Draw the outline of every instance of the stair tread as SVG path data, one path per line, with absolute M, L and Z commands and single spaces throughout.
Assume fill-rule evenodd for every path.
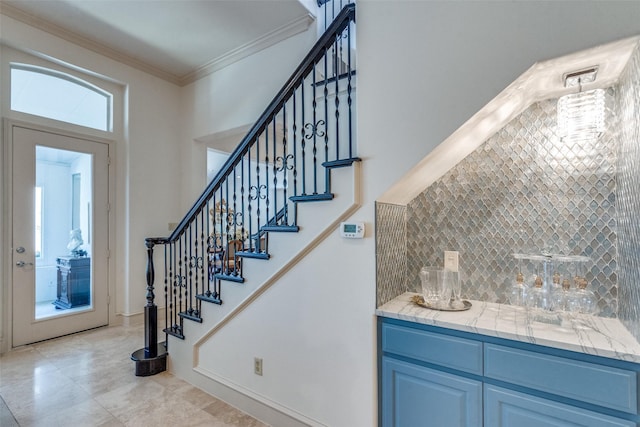
M 221 303 L 222 305 L 222 301 L 219 297 L 215 297 L 212 293 L 209 297 L 205 294 L 198 294 L 197 296 L 196 294 L 196 299 L 220 305 Z
M 217 279 L 235 282 L 238 283 L 242 283 L 244 282 L 244 278 L 242 276 L 238 275 L 231 275 L 220 273 L 218 273 L 213 276 Z
M 167 334 L 175 337 L 181 339 L 185 339 L 185 337 L 183 334 L 176 332 L 169 328 L 166 328 L 162 331 Z
M 315 194 L 307 195 L 291 196 L 289 199 L 294 202 L 306 202 L 325 201 L 332 200 L 334 197 L 333 193 L 319 193 Z
M 265 252 L 243 251 L 239 251 L 234 254 L 239 257 L 268 260 L 271 256 L 269 254 Z
M 296 232 L 300 231 L 298 226 L 272 225 L 266 225 L 262 227 L 261 226 L 261 231 L 274 232 Z
M 202 324 L 203 320 L 198 314 L 190 314 L 186 312 L 181 312 L 177 314 L 182 318 L 194 321 Z
M 361 160 L 360 158 L 356 157 L 350 157 L 352 158 L 340 159 L 332 161 L 322 162 L 322 166 L 326 168 L 334 168 L 347 167 L 351 166 L 354 162 L 360 162 Z

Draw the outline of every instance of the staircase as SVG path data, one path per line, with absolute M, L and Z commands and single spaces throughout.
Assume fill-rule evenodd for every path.
M 147 376 L 166 370 L 169 336 L 183 341 L 189 332 L 188 322 L 203 323 L 206 312 L 211 318 L 209 335 L 224 325 L 226 319 L 247 306 L 320 241 L 355 209 L 357 196 L 357 165 L 360 160 L 355 153 L 354 119 L 355 69 L 352 54 L 352 37 L 355 21 L 355 4 L 346 4 L 337 14 L 335 2 L 319 0 L 318 4 L 324 7 L 325 22 L 332 21 L 325 31 L 170 236 L 147 238 L 147 288 L 145 312 L 145 346 L 131 355 L 136 364 L 136 375 Z M 158 314 L 155 298 L 157 268 L 164 292 L 166 342 L 158 344 Z M 242 298 L 235 296 L 226 302 L 224 288 L 230 285 L 247 287 Z M 286 233 L 298 233 L 305 236 L 304 243 L 284 244 Z M 310 205 L 336 203 L 335 209 L 309 209 Z M 301 225 L 298 220 L 304 214 L 315 217 L 310 225 Z M 278 249 L 280 263 L 270 268 L 259 263 L 272 263 Z M 154 251 L 160 252 L 162 260 L 156 267 Z M 339 194 L 342 198 L 337 204 L 333 199 Z M 219 313 L 214 313 L 210 307 L 219 307 Z M 282 238 L 274 239 L 281 232 Z

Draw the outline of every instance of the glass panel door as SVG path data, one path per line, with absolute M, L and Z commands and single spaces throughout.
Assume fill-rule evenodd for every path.
M 45 131 L 11 123 L 10 138 L 12 157 L 11 185 L 12 217 L 12 343 L 14 347 L 108 324 L 108 145 L 97 141 Z
M 83 153 L 38 145 L 36 151 L 35 234 L 36 255 L 35 260 L 35 318 L 38 319 L 88 309 L 92 307 L 91 288 L 91 260 L 92 246 L 90 240 L 90 219 L 92 215 L 92 193 L 91 189 L 93 154 Z

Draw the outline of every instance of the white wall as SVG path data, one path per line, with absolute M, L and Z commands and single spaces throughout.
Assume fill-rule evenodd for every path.
M 235 63 L 219 71 L 183 88 L 183 147 L 192 154 L 184 158 L 183 204 L 186 211 L 201 193 L 206 183 L 206 143 L 193 141 L 197 138 L 205 139 L 209 136 L 248 125 L 253 125 L 307 53 L 315 41 L 315 26 L 312 25 L 307 31 L 287 39 L 256 54 Z
M 236 355 L 232 372 L 251 362 L 253 355 L 276 355 L 277 361 L 264 360 L 265 374 L 257 391 L 300 413 L 325 425 L 351 427 L 376 425 L 375 292 L 374 200 L 431 150 L 536 61 L 544 60 L 628 36 L 640 34 L 640 2 L 597 2 L 391 1 L 359 0 L 357 9 L 358 67 L 358 153 L 363 159 L 363 207 L 353 217 L 366 223 L 369 231 L 363 241 L 350 242 L 334 237 L 328 239 L 256 303 L 256 309 L 243 312 L 243 322 L 229 324 L 224 336 L 240 336 L 248 354 Z M 282 316 L 268 314 L 288 312 L 289 322 L 283 321 Z M 260 325 L 248 331 L 246 325 Z
M 115 228 L 111 249 L 112 261 L 110 282 L 115 293 L 115 313 L 128 315 L 142 312 L 145 304 L 146 285 L 145 278 L 146 256 L 144 237 L 168 235 L 168 223 L 180 214 L 179 198 L 181 181 L 179 132 L 180 114 L 180 88 L 174 85 L 70 43 L 4 15 L 0 15 L 0 39 L 3 44 L 44 57 L 53 58 L 55 62 L 70 64 L 104 79 L 112 87 L 119 88 L 124 98 L 124 109 L 115 109 L 116 131 L 109 149 L 112 160 L 112 183 L 115 188 L 115 199 L 111 200 L 112 212 L 115 216 L 111 229 Z M 24 119 L 9 110 L 8 83 L 8 62 L 10 49 L 2 48 L 3 58 L 0 85 L 3 95 L 0 102 L 0 112 L 3 117 Z M 3 285 L 3 309 L 1 329 L 5 338 L 7 333 L 7 305 L 8 268 L 6 262 L 9 248 L 3 246 L 3 269 L 0 273 Z

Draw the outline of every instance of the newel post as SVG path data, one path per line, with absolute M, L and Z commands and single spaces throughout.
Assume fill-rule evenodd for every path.
M 146 272 L 147 292 L 146 297 L 147 303 L 144 310 L 145 322 L 145 357 L 149 358 L 157 356 L 157 307 L 154 302 L 155 297 L 154 292 L 154 284 L 155 276 L 153 260 L 153 250 L 155 243 L 147 239 L 145 243 L 147 250 L 147 263 Z
M 153 284 L 155 280 L 155 272 L 153 268 L 153 248 L 156 244 L 151 241 L 146 239 L 145 244 L 147 248 L 147 304 L 144 308 L 144 353 L 145 357 L 156 357 L 158 354 L 158 308 L 153 301 L 155 298 L 153 291 Z
M 148 376 L 157 374 L 166 370 L 166 358 L 168 354 L 164 345 L 159 350 L 157 339 L 157 329 L 158 325 L 157 312 L 157 307 L 154 302 L 155 297 L 154 292 L 154 284 L 155 276 L 153 258 L 153 249 L 156 243 L 154 239 L 146 239 L 145 243 L 147 250 L 147 261 L 146 274 L 147 290 L 146 297 L 147 303 L 144 310 L 145 322 L 145 347 L 134 352 L 131 356 L 136 365 L 135 376 Z

